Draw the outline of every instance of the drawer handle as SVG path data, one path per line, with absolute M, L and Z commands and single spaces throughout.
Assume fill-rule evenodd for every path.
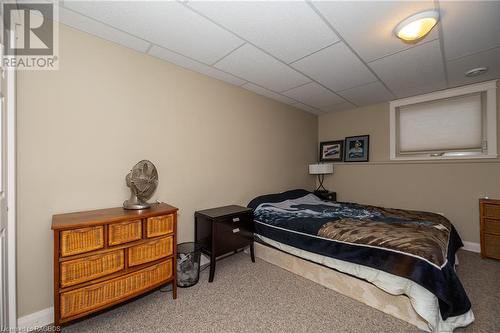
M 158 221 L 167 220 L 171 217 L 168 215 L 167 216 L 163 216 L 153 217 L 149 218 L 150 221 Z
M 149 246 L 156 245 L 162 242 L 163 241 L 167 240 L 165 239 L 157 239 L 159 240 L 155 240 L 144 244 L 145 246 Z
M 117 225 L 127 225 L 134 224 L 140 222 L 139 220 L 134 220 L 132 221 L 125 221 L 120 223 L 114 224 Z
M 74 229 L 76 230 L 71 230 L 71 232 L 78 233 L 86 233 L 91 232 L 97 229 Z
M 122 256 L 121 249 L 120 252 L 115 252 L 117 253 L 110 252 L 99 254 L 92 256 L 87 257 L 80 259 L 75 259 L 82 262 L 84 262 L 93 261 L 103 259 L 107 256 L 111 255 Z
M 236 217 L 231 220 L 234 222 L 239 222 L 240 220 L 240 218 Z
M 86 291 L 89 292 L 94 291 L 103 287 L 102 285 L 95 285 L 97 286 L 93 286 L 85 288 Z
M 156 266 L 149 267 L 144 269 L 143 271 L 152 271 L 159 268 L 159 265 L 154 265 Z
M 239 228 L 236 228 L 232 230 L 233 233 L 237 233 L 241 231 L 240 230 Z

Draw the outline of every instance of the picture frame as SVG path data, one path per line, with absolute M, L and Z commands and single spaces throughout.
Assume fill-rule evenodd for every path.
M 320 142 L 320 155 L 319 162 L 327 162 L 342 161 L 344 154 L 344 140 L 336 140 L 333 141 Z
M 353 136 L 345 138 L 345 153 L 344 162 L 369 162 L 369 135 L 362 135 L 360 136 Z

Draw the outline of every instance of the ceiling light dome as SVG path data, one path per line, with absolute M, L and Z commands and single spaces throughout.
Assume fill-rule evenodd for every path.
M 401 22 L 396 26 L 395 32 L 396 36 L 405 41 L 412 42 L 416 41 L 422 38 L 428 34 L 437 23 L 439 19 L 439 13 L 433 9 L 429 11 L 421 12 L 411 16 L 407 18 Z

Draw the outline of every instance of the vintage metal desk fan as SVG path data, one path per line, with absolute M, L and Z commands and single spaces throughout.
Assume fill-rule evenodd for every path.
M 150 205 L 147 201 L 154 193 L 158 185 L 158 173 L 153 163 L 148 160 L 139 161 L 126 176 L 126 183 L 131 191 L 131 197 L 122 204 L 125 209 L 132 209 L 137 210 L 150 208 Z

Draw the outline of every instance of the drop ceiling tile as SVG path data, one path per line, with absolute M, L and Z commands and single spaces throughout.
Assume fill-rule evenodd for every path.
M 452 86 L 456 86 L 500 78 L 500 47 L 455 60 L 447 62 L 448 75 L 450 84 Z M 476 77 L 467 77 L 463 74 L 469 70 L 478 67 L 487 67 L 489 71 L 484 74 Z
M 294 103 L 296 104 L 292 104 L 292 106 L 301 110 L 303 110 L 316 115 L 321 115 L 327 113 L 323 111 L 322 111 L 304 104 L 300 103 Z
M 65 1 L 64 6 L 83 14 L 161 46 L 208 64 L 213 63 L 243 43 L 240 39 L 177 2 L 169 1 L 165 2 L 157 1 L 132 2 L 124 1 Z
M 443 36 L 445 55 L 448 60 L 479 52 L 480 51 L 495 47 L 500 46 L 500 1 L 461 1 L 457 2 L 453 1 L 440 1 L 442 16 Z
M 188 3 L 189 6 L 240 36 L 284 61 L 288 63 L 308 55 L 339 40 L 338 36 L 329 28 L 305 2 L 256 1 L 212 2 L 197 1 Z
M 59 21 L 64 24 L 74 28 L 96 36 L 125 46 L 141 52 L 146 52 L 150 45 L 150 43 L 108 26 L 84 16 L 64 8 L 60 7 L 59 12 Z
M 321 13 L 325 18 L 357 53 L 367 62 L 407 49 L 413 46 L 412 44 L 407 44 L 398 39 L 393 32 L 398 23 L 410 16 L 416 13 L 434 9 L 433 0 L 427 0 L 425 1 L 315 1 L 312 3 Z M 429 35 L 424 38 L 424 42 L 438 38 L 438 33 L 435 27 Z
M 342 102 L 344 103 L 336 104 L 334 105 L 327 110 L 329 112 L 333 112 L 349 110 L 357 108 L 356 107 L 356 106 L 348 102 Z
M 216 67 L 237 76 L 271 90 L 278 92 L 290 89 L 310 81 L 309 79 L 286 65 L 249 44 L 245 44 L 223 59 L 215 64 Z
M 379 81 L 371 83 L 339 92 L 337 93 L 344 97 L 348 100 L 354 103 L 359 106 L 374 104 L 387 101 L 394 99 L 394 95 Z
M 335 91 L 344 90 L 349 88 L 376 81 L 377 79 L 372 73 L 351 51 L 344 43 L 340 42 L 293 63 L 292 66 L 307 75 L 331 89 Z
M 180 66 L 206 75 L 235 85 L 241 85 L 247 81 L 245 81 L 234 76 L 209 66 L 193 60 L 160 47 L 153 46 L 149 52 L 150 55 L 166 60 Z
M 287 91 L 283 93 L 283 94 L 303 103 L 319 109 L 323 111 L 330 111 L 333 106 L 345 102 L 342 98 L 314 82 L 312 82 L 307 84 Z
M 280 94 L 271 91 L 251 83 L 247 83 L 243 85 L 242 86 L 242 87 L 249 90 L 261 95 L 274 99 L 283 103 L 289 104 L 293 104 L 297 103 L 296 101 Z
M 439 41 L 435 40 L 381 59 L 374 61 L 369 64 L 391 91 L 395 93 L 398 98 L 421 94 L 446 88 L 446 83 Z

